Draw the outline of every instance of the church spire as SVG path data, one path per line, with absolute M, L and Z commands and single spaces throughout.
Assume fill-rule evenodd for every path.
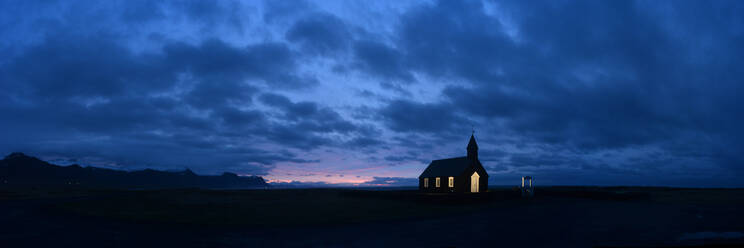
M 467 148 L 467 158 L 469 159 L 473 159 L 477 160 L 478 158 L 478 146 L 475 140 L 474 135 L 474 130 L 472 135 L 471 133 L 471 135 Z

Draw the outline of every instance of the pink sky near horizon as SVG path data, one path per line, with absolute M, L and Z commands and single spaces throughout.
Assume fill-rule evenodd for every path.
M 301 182 L 322 182 L 332 184 L 359 184 L 371 181 L 376 177 L 392 177 L 415 178 L 419 175 L 426 165 L 413 165 L 415 164 L 393 166 L 385 165 L 356 165 L 349 167 L 349 161 L 322 161 L 311 165 L 305 164 L 286 163 L 277 165 L 264 178 L 269 182 L 290 182 L 294 181 Z

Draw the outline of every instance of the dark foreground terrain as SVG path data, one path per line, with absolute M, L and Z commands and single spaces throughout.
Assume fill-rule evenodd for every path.
M 117 190 L 0 188 L 0 247 L 660 247 L 740 247 L 744 246 L 744 189 L 686 189 L 621 187 L 607 188 L 585 187 L 539 187 L 535 199 L 520 199 L 518 190 L 503 188 L 477 195 L 429 195 L 407 190 L 380 191 L 339 189 L 239 190 Z

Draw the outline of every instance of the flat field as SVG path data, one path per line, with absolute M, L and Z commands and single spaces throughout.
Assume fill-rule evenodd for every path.
M 5 247 L 306 247 L 655 247 L 744 246 L 744 189 L 692 189 L 641 187 L 539 187 L 534 198 L 525 200 L 513 188 L 493 188 L 483 194 L 423 194 L 413 190 L 311 189 L 227 190 L 180 189 L 176 190 L 99 190 L 75 188 L 55 189 L 0 189 L 0 244 Z

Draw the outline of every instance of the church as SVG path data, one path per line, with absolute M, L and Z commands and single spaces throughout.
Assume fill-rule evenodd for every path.
M 419 177 L 419 189 L 423 192 L 440 192 L 444 193 L 453 192 L 466 193 L 468 192 L 473 193 L 486 192 L 488 185 L 488 175 L 478 158 L 478 147 L 473 134 L 470 138 L 467 148 L 467 156 L 443 159 L 437 160 L 433 160 Z

